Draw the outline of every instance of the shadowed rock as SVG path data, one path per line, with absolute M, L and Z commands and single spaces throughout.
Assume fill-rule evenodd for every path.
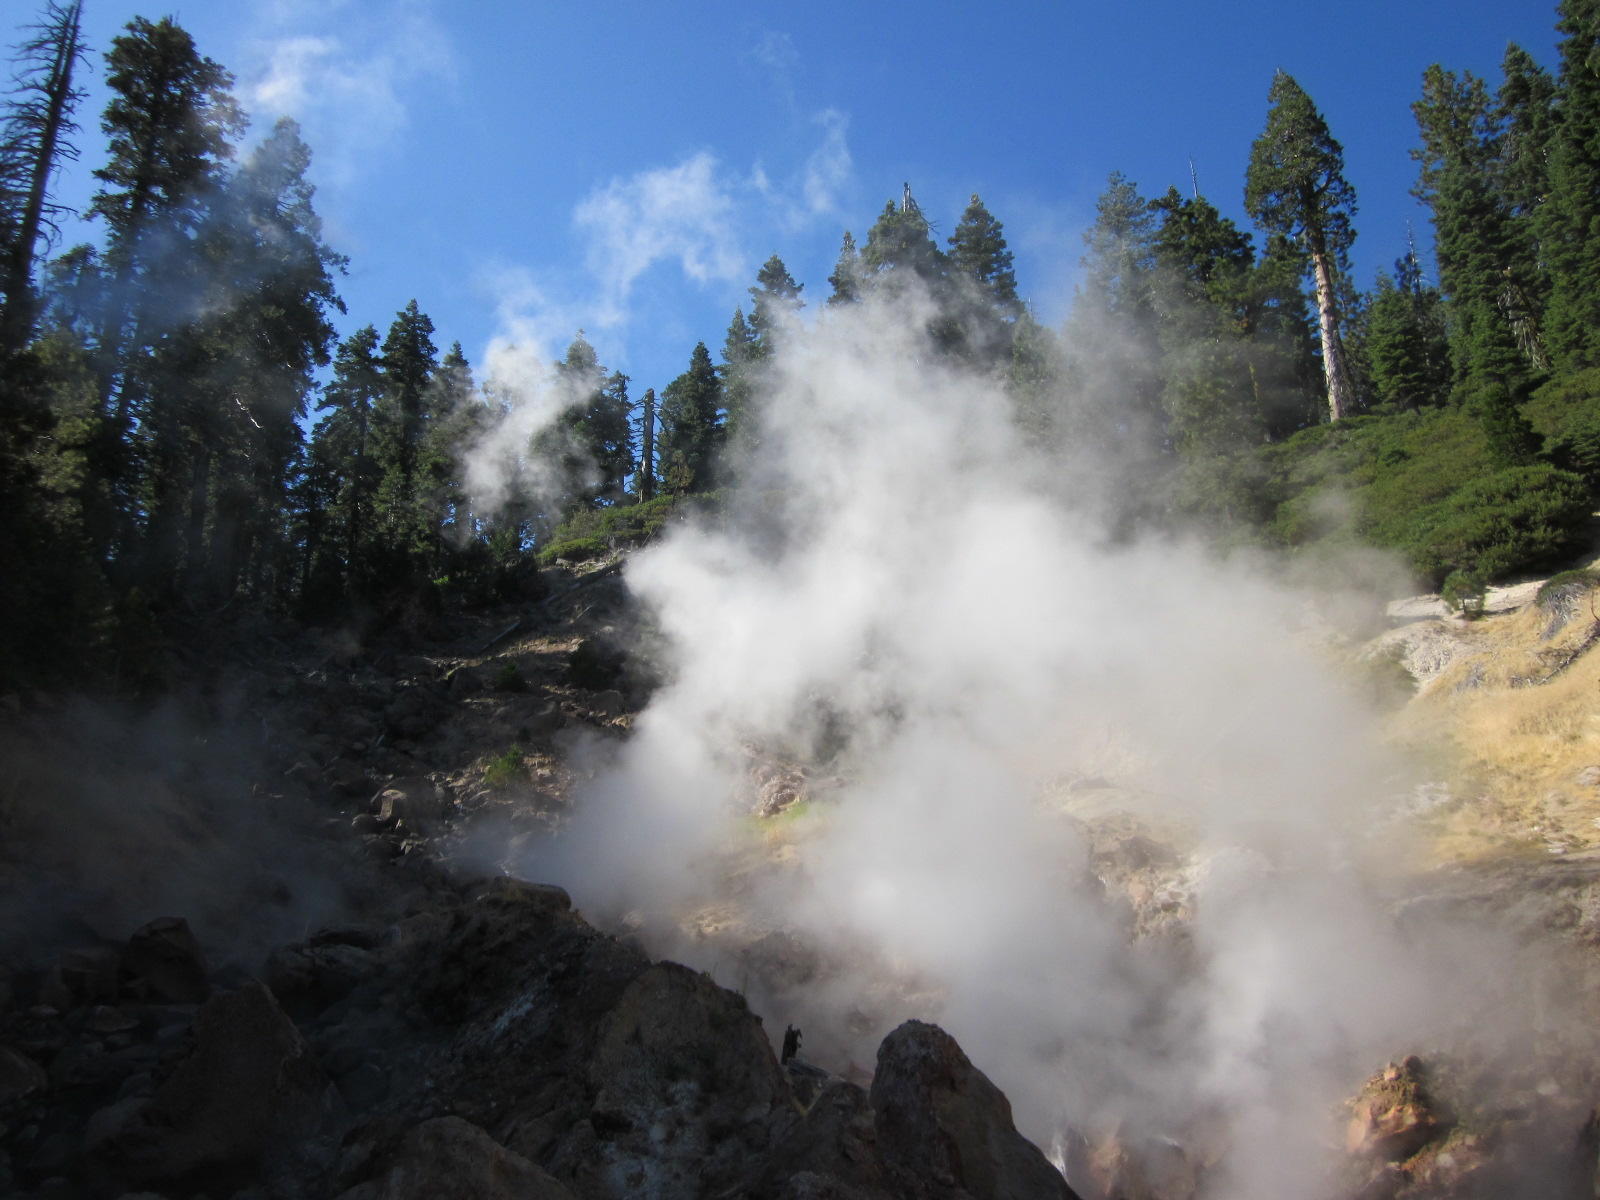
M 1030 1200 L 1036 1198 L 1079 1200 L 1040 1150 L 1016 1131 L 1007 1097 L 971 1063 L 953 1038 L 935 1025 L 909 1020 L 891 1033 L 880 1046 L 870 1098 L 875 1117 L 879 1154 L 899 1194 L 919 1200 Z

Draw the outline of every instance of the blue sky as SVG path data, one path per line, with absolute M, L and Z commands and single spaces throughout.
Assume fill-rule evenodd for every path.
M 554 358 L 581 326 L 607 364 L 658 390 L 685 366 L 696 339 L 718 351 L 731 314 L 768 254 L 781 255 L 813 304 L 822 302 L 844 228 L 860 237 L 906 180 L 944 237 L 975 190 L 1004 224 L 1024 294 L 1049 324 L 1067 313 L 1084 229 L 1109 172 L 1121 169 L 1149 196 L 1188 182 L 1192 156 L 1202 192 L 1240 222 L 1244 169 L 1275 68 L 1297 76 L 1342 142 L 1359 206 L 1355 260 L 1362 287 L 1403 251 L 1408 219 L 1427 245 L 1426 214 L 1410 196 L 1415 128 L 1408 108 L 1431 61 L 1497 79 L 1506 43 L 1517 40 L 1553 69 L 1555 5 L 1531 0 L 1350 0 L 1346 3 L 1000 3 L 987 8 L 954 3 L 803 4 L 378 0 L 201 1 L 170 10 L 206 54 L 234 72 L 237 94 L 262 132 L 282 113 L 298 118 L 315 156 L 313 174 L 329 243 L 350 257 L 341 332 L 388 321 L 413 296 L 434 320 L 441 349 L 456 339 L 477 364 L 495 339 L 513 338 Z M 96 77 L 81 113 L 81 163 L 61 183 L 63 199 L 82 204 L 103 151 L 96 120 L 106 98 Z M 157 19 L 169 10 L 110 0 L 86 0 L 86 32 L 97 78 L 109 42 L 135 14 Z M 13 0 L 13 25 L 32 19 L 33 0 Z M 68 227 L 68 244 L 97 234 Z

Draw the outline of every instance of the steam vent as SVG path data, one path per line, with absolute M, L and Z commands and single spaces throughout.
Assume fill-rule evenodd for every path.
M 0 1197 L 21 1200 L 1597 1200 L 1600 1172 L 1600 0 L 1282 9 L 1222 0 L 1200 21 L 1162 5 L 819 8 L 644 4 L 244 3 L 152 19 L 119 0 L 22 0 L 6 9 L 7 86 L 0 90 Z

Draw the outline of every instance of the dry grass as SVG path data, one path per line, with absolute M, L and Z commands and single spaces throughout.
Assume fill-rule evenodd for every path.
M 1596 625 L 1587 600 L 1577 606 L 1571 620 L 1550 636 L 1550 617 L 1535 604 L 1458 628 L 1467 648 L 1391 720 L 1395 740 L 1444 764 L 1443 774 L 1454 800 L 1430 816 L 1426 822 L 1438 860 L 1457 861 L 1514 853 L 1559 853 L 1600 848 L 1600 643 L 1595 642 Z

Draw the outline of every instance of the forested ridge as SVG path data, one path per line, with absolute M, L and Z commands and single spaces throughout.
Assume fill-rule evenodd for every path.
M 1020 295 L 1002 224 L 976 194 L 945 235 L 905 185 L 858 238 L 847 231 L 821 297 L 770 256 L 723 336 L 688 349 L 683 374 L 645 387 L 604 365 L 580 331 L 552 372 L 563 415 L 509 451 L 500 440 L 493 496 L 471 468 L 519 397 L 485 384 L 416 299 L 339 341 L 334 322 L 346 259 L 325 240 L 307 175 L 312 152 L 289 119 L 255 133 L 231 94 L 232 78 L 171 19 L 133 21 L 103 54 L 82 42 L 79 4 L 53 0 L 14 40 L 15 81 L 0 119 L 0 689 L 69 682 L 137 690 L 160 682 L 162 647 L 185 623 L 249 605 L 298 621 L 382 628 L 425 623 L 445 607 L 535 592 L 538 563 L 648 537 L 677 510 L 716 505 L 722 488 L 768 485 L 742 468 L 774 391 L 769 366 L 806 317 L 899 308 L 920 324 L 928 359 L 997 389 L 1026 437 L 1045 454 L 1095 456 L 1135 478 L 1112 513 L 1116 537 L 1181 525 L 1297 551 L 1364 542 L 1397 551 L 1424 581 L 1465 597 L 1495 578 L 1561 561 L 1582 540 L 1600 485 L 1600 0 L 1562 0 L 1558 61 L 1547 67 L 1512 45 L 1497 80 L 1434 65 L 1418 83 L 1415 191 L 1434 227 L 1434 262 L 1423 261 L 1402 229 L 1366 233 L 1396 243 L 1394 271 L 1365 282 L 1349 266 L 1359 201 L 1343 173 L 1343 147 L 1307 93 L 1284 71 L 1270 81 L 1242 197 L 1255 229 L 1243 229 L 1194 187 L 1151 194 L 1113 173 L 1087 233 L 1078 296 L 1063 327 L 1045 327 Z M 94 161 L 93 245 L 61 245 L 52 183 L 62 162 L 81 153 Z M 85 73 L 102 68 L 111 99 L 96 125 L 80 108 Z

